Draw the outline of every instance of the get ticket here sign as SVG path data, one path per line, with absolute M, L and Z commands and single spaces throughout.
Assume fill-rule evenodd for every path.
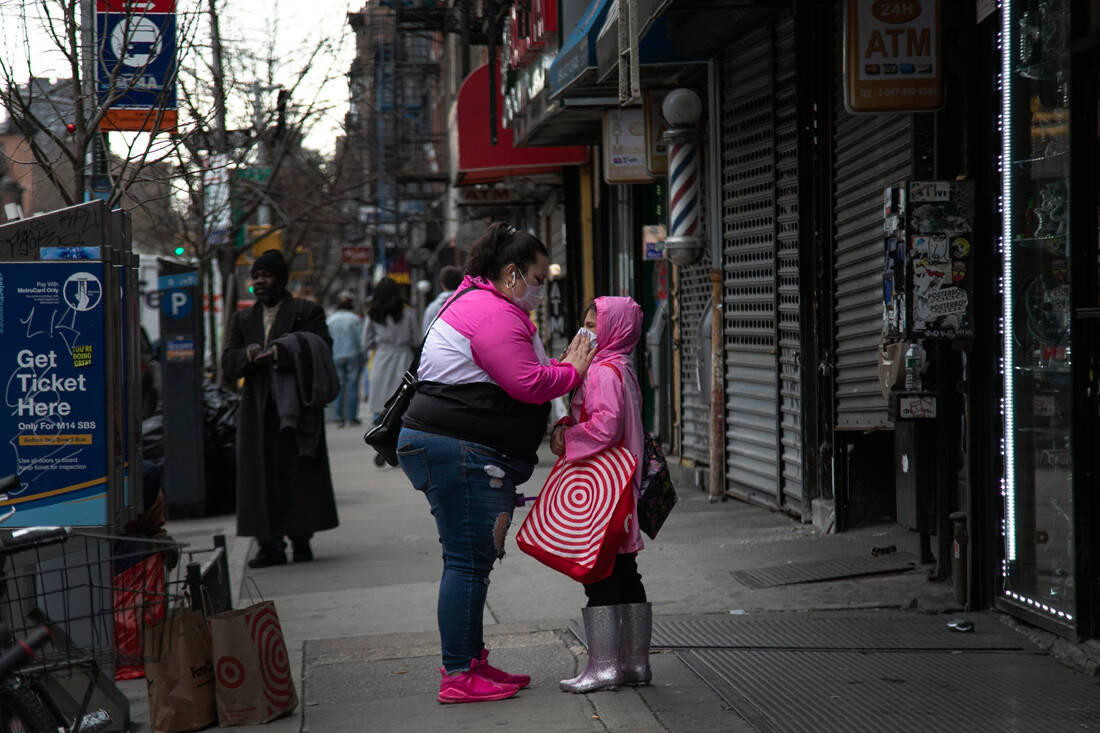
M 0 263 L 0 372 L 4 379 L 4 402 L 0 415 L 0 475 L 18 473 L 22 486 L 0 502 L 0 515 L 10 507 L 17 511 L 5 527 L 36 525 L 104 525 L 107 511 L 107 443 L 106 364 L 103 263 L 97 261 Z
M 941 44 L 940 0 L 847 0 L 845 22 L 845 53 L 844 57 L 845 105 L 850 113 L 918 112 L 939 110 L 944 104 Z

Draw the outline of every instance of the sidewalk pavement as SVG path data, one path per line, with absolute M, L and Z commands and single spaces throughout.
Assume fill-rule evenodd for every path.
M 527 731 L 679 731 L 695 733 L 787 730 L 759 711 L 743 683 L 739 696 L 730 693 L 713 659 L 708 664 L 668 646 L 653 650 L 653 685 L 587 695 L 563 694 L 556 683 L 583 670 L 585 648 L 575 632 L 585 598 L 579 584 L 544 567 L 515 548 L 514 534 L 527 509 L 517 509 L 505 557 L 493 572 L 485 616 L 486 641 L 496 666 L 533 675 L 532 685 L 508 701 L 468 705 L 437 705 L 440 659 L 435 614 L 441 559 L 436 529 L 424 497 L 412 489 L 400 469 L 376 468 L 357 428 L 339 429 L 330 423 L 328 441 L 341 525 L 314 538 L 315 562 L 249 571 L 245 562 L 254 549 L 250 538 L 236 538 L 234 516 L 169 522 L 172 536 L 202 546 L 214 532 L 227 534 L 235 608 L 247 605 L 254 596 L 274 600 L 283 625 L 301 704 L 295 712 L 262 728 L 270 733 L 306 731 L 446 731 L 497 728 Z M 739 619 L 809 619 L 808 611 L 904 609 L 922 614 L 957 614 L 949 584 L 926 580 L 925 568 L 819 582 L 757 587 L 738 581 L 730 574 L 793 563 L 869 556 L 873 547 L 891 546 L 918 556 L 918 535 L 890 525 L 825 536 L 785 515 L 735 501 L 712 503 L 691 485 L 679 485 L 680 501 L 657 541 L 648 541 L 638 560 L 657 622 L 684 622 L 687 629 Z M 119 683 L 131 700 L 135 731 L 149 731 L 144 683 Z M 948 649 L 956 636 L 945 631 L 948 615 L 935 618 L 936 639 L 918 642 Z M 536 494 L 552 464 L 548 453 L 523 491 Z M 1036 662 L 1064 670 L 1018 633 Z M 979 626 L 1002 625 L 999 613 L 969 617 Z M 792 705 L 798 706 L 799 690 L 789 690 Z

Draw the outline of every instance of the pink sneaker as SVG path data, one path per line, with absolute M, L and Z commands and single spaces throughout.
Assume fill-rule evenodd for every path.
M 531 679 L 529 675 L 511 674 L 505 672 L 488 664 L 487 660 L 488 658 L 489 650 L 483 647 L 480 658 L 480 663 L 471 666 L 471 671 L 476 670 L 476 672 L 485 678 L 495 682 L 515 685 L 521 689 L 528 686 Z M 479 660 L 472 660 L 476 662 Z
M 514 696 L 520 690 L 516 685 L 496 682 L 483 676 L 477 672 L 478 660 L 471 660 L 471 670 L 449 676 L 444 668 L 440 668 L 441 677 L 440 690 L 436 700 L 441 703 L 465 703 L 500 700 Z

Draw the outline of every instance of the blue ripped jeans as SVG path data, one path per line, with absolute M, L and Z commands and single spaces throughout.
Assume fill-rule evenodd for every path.
M 479 657 L 483 646 L 483 616 L 490 573 L 495 561 L 504 555 L 504 541 L 515 507 L 515 488 L 531 477 L 534 465 L 510 458 L 487 446 L 446 436 L 403 428 L 399 437 L 397 454 L 401 467 L 416 489 L 425 493 L 437 525 L 444 565 L 437 606 L 437 620 L 440 632 L 443 665 L 448 673 L 469 669 L 471 659 Z

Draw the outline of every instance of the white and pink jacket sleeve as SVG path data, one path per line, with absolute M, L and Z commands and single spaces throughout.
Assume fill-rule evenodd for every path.
M 469 342 L 473 361 L 497 384 L 514 399 L 535 404 L 543 403 L 566 393 L 579 382 L 578 374 L 572 365 L 546 359 L 537 336 L 537 329 L 530 319 L 517 308 L 508 304 L 516 313 L 504 311 L 494 318 L 491 327 L 484 323 L 469 329 Z
M 456 294 L 473 285 L 480 289 L 466 295 L 442 313 L 434 328 L 427 334 L 419 374 L 419 379 L 459 385 L 495 383 L 515 400 L 531 404 L 541 404 L 567 393 L 581 381 L 573 365 L 547 359 L 535 326 L 525 312 L 501 294 L 486 280 L 467 276 Z

